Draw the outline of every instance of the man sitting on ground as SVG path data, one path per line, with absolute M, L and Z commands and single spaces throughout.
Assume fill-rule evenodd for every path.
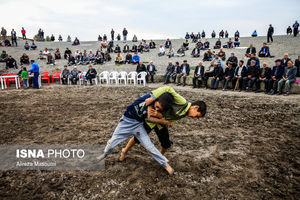
M 125 58 L 125 62 L 124 60 L 125 64 L 130 64 L 132 60 L 132 56 L 128 51 Z
M 165 52 L 165 50 L 161 44 L 158 52 L 158 56 L 164 56 Z
M 116 57 L 115 64 L 123 64 L 123 58 L 119 52 Z
M 6 69 L 10 68 L 14 68 L 18 69 L 17 63 L 15 59 L 11 57 L 13 56 L 10 55 L 6 61 Z
M 232 67 L 235 69 L 237 66 L 238 60 L 236 56 L 235 57 L 234 53 L 231 53 L 231 55 L 228 59 L 226 63 L 228 66 L 229 61 L 230 62 L 232 63 Z
M 123 53 L 131 52 L 130 51 L 130 49 L 128 44 L 126 43 L 123 48 Z
M 200 57 L 200 49 L 199 49 L 197 44 L 196 44 L 194 49 L 193 49 L 191 54 L 193 58 L 194 57 Z
M 219 38 L 216 42 L 215 47 L 214 45 L 214 49 L 220 49 L 221 47 L 221 42 Z
M 0 62 L 6 62 L 8 58 L 8 53 L 7 55 L 6 51 L 3 50 L 1 55 L 0 58 Z
M 168 58 L 174 57 L 174 51 L 171 45 L 169 48 L 169 50 L 167 54 Z
M 150 45 L 149 43 L 150 49 L 155 49 L 156 47 L 156 45 L 154 41 L 150 40 Z
M 132 56 L 132 60 L 131 63 L 134 64 L 138 64 L 140 61 L 140 55 L 139 57 L 137 53 L 135 53 L 133 57 Z
M 68 59 L 68 66 L 73 65 L 75 65 L 76 64 L 75 59 L 75 57 L 73 57 L 72 53 L 70 53 Z
M 249 44 L 251 45 L 247 48 L 245 56 L 248 57 L 252 56 L 250 55 L 252 54 L 256 54 L 256 49 L 257 48 L 253 47 L 253 44 Z
M 66 48 L 64 55 L 64 58 L 67 59 L 72 52 L 69 48 Z
M 210 49 L 208 49 L 204 54 L 203 61 L 212 61 L 213 57 L 212 58 L 212 53 Z
M 183 42 L 183 46 L 184 50 L 188 50 L 189 48 L 189 44 L 188 40 L 187 40 Z
M 59 59 L 61 59 L 61 54 L 59 50 L 59 48 L 57 48 L 54 54 L 56 60 Z
M 177 57 L 181 57 L 185 56 L 185 51 L 183 45 L 181 45 L 181 46 L 177 51 L 176 57 L 177 55 Z
M 169 48 L 172 44 L 170 40 L 171 39 L 167 39 L 167 41 L 165 43 L 165 48 Z
M 20 61 L 21 65 L 26 64 L 30 65 L 29 64 L 29 58 L 27 54 L 25 52 L 20 59 Z
M 222 59 L 220 60 L 225 61 L 226 59 L 226 55 L 224 51 L 223 52 L 223 48 L 220 48 L 220 50 L 218 54 L 217 55 Z
M 121 49 L 119 45 L 117 44 L 115 48 L 114 53 L 121 53 Z
M 269 48 L 267 45 L 267 43 L 263 43 L 263 46 L 259 52 L 259 55 L 257 56 L 262 57 L 271 57 L 270 53 Z

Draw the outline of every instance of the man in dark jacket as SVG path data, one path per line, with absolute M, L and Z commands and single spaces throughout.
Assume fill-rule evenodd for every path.
M 165 48 L 169 48 L 172 44 L 170 40 L 171 39 L 167 39 L 167 41 L 165 43 Z
M 72 85 L 76 85 L 78 80 L 79 80 L 79 73 L 81 72 L 78 71 L 76 65 L 71 72 L 69 78 L 71 81 Z
M 69 74 L 70 76 L 70 72 L 67 68 L 67 64 L 66 66 L 65 64 L 64 69 L 62 72 L 61 77 L 62 84 L 67 85 Z
M 169 60 L 168 65 L 166 69 L 166 71 L 164 77 L 164 84 L 168 84 L 169 82 L 169 77 L 172 75 L 174 66 L 173 65 L 171 61 L 170 62 Z
M 179 62 L 176 62 L 174 66 L 173 65 L 172 75 L 171 76 L 174 84 L 176 81 L 176 77 L 181 73 L 180 69 Z
M 240 93 L 243 87 L 243 78 L 246 77 L 247 77 L 247 70 L 246 66 L 242 65 L 245 63 L 243 62 L 245 61 L 241 60 L 240 59 L 238 67 L 235 69 L 235 73 L 233 78 L 232 80 L 232 84 L 234 88 L 234 89 L 238 89 L 236 88 L 239 87 L 239 91 Z M 235 84 L 239 84 L 238 86 Z
M 10 68 L 14 68 L 18 69 L 17 63 L 15 59 L 11 57 L 13 56 L 10 55 L 6 61 L 6 69 Z
M 245 56 L 248 57 L 250 57 L 251 54 L 256 54 L 256 48 L 252 46 L 254 45 L 252 44 L 250 44 L 249 48 L 247 48 Z
M 125 64 L 128 63 L 126 64 L 130 64 L 132 60 L 132 56 L 128 51 L 127 54 L 125 58 Z
M 93 67 L 92 69 L 92 64 L 91 66 L 90 64 L 89 69 L 86 74 L 86 81 L 90 80 L 88 81 L 90 81 L 90 85 L 94 85 L 93 84 L 92 80 L 96 78 L 97 74 L 97 72 Z
M 227 66 L 228 66 L 225 70 L 223 80 L 222 79 L 223 85 L 223 91 L 226 91 L 227 89 L 228 84 L 230 81 L 231 83 L 234 76 L 235 69 L 233 68 L 233 64 L 232 62 L 228 62 Z
M 284 83 L 284 88 L 285 96 L 287 96 L 289 95 L 290 85 L 296 81 L 296 72 L 297 74 L 296 68 L 297 67 L 293 66 L 293 61 L 289 60 L 291 61 L 288 61 L 288 65 L 285 69 L 282 79 L 278 82 L 278 95 L 282 94 L 281 93 L 281 90 Z
M 122 34 L 123 32 L 124 44 L 127 40 L 128 30 L 127 32 L 126 28 L 124 28 Z
M 147 74 L 146 79 L 147 83 L 150 75 L 151 78 L 151 82 L 154 83 L 154 77 L 156 70 L 157 72 L 155 65 L 153 65 L 153 61 L 150 61 L 149 65 L 147 65 L 147 72 L 148 76 Z
M 123 48 L 123 53 L 131 52 L 130 51 L 130 49 L 128 44 L 125 44 Z
M 288 55 L 289 54 L 285 53 L 283 59 L 281 60 L 282 64 L 286 67 L 289 60 L 290 61 L 291 60 Z
M 298 59 L 295 59 L 295 66 L 297 69 L 297 75 L 295 76 L 300 77 L 300 55 L 298 55 Z
M 271 75 L 271 68 L 267 67 L 267 63 L 265 62 L 264 62 L 262 67 L 259 72 L 259 75 L 256 81 L 256 91 L 255 91 L 256 93 L 260 92 L 260 88 L 261 82 L 264 82 L 265 86 L 264 91 L 266 94 L 269 93 L 271 88 L 269 88 L 269 82 L 272 80 Z
M 284 66 L 281 61 L 282 60 L 278 59 L 275 62 L 276 66 L 273 67 L 271 74 L 271 78 L 272 78 L 270 82 L 269 83 L 269 88 L 272 90 L 268 93 L 271 95 L 274 95 L 277 91 L 278 86 L 278 82 L 282 79 L 284 71 Z
M 197 84 L 195 83 L 198 83 L 198 87 L 199 89 L 201 85 L 203 80 L 204 74 L 204 65 L 203 67 L 201 60 L 198 65 L 198 67 L 197 65 L 194 72 L 193 83 L 193 88 L 197 88 L 196 87 Z
M 259 70 L 259 66 L 258 68 L 255 60 L 251 60 L 250 66 L 248 67 L 247 72 L 247 77 L 245 77 L 243 78 L 244 86 L 247 92 L 248 91 L 252 91 L 253 86 L 256 81 L 257 77 L 258 79 Z M 250 79 L 251 81 L 250 85 L 248 88 L 248 83 Z
M 235 69 L 237 67 L 238 61 L 237 57 L 233 54 L 235 53 L 231 53 L 231 55 L 228 59 L 226 63 L 227 66 L 230 61 L 232 64 L 233 69 Z
M 146 66 L 141 62 L 143 61 L 139 61 L 138 66 L 137 64 L 136 72 L 138 73 L 143 72 L 147 72 Z
M 219 83 L 221 80 L 222 82 L 223 74 L 223 67 L 222 69 L 221 65 L 213 64 L 214 68 L 213 72 L 213 76 L 211 80 L 211 89 L 215 89 L 214 90 L 218 89 Z
M 273 36 L 272 38 L 274 31 L 274 27 L 273 29 L 272 24 L 270 24 L 268 29 L 267 36 L 267 42 L 269 43 L 271 39 L 271 42 L 273 42 Z
M 71 54 L 73 53 L 70 53 L 68 59 L 68 65 L 70 66 L 71 65 L 75 65 L 76 63 L 75 64 L 75 59 L 73 55 Z
M 253 60 L 254 60 L 256 64 L 256 66 L 259 70 L 260 66 L 260 62 L 259 58 L 256 57 L 254 53 L 253 52 L 247 62 L 247 65 L 246 65 L 248 69 L 250 67 L 252 59 Z
M 266 43 L 264 43 L 263 46 L 259 52 L 259 55 L 257 56 L 262 57 L 270 57 L 270 55 L 271 57 L 269 48 Z
M 187 64 L 187 60 L 184 60 L 183 64 L 180 67 L 180 74 L 178 76 L 178 84 L 176 85 L 181 85 L 181 77 L 183 77 L 183 86 L 185 86 L 186 82 L 186 77 L 189 76 L 190 71 L 190 67 L 188 63 Z

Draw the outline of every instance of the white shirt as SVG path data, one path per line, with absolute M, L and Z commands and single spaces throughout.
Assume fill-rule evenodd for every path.
M 164 53 L 165 51 L 163 47 L 159 48 L 159 53 Z

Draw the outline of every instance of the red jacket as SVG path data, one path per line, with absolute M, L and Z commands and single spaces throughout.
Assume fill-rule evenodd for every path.
M 24 36 L 26 33 L 25 29 L 22 29 L 21 32 Z

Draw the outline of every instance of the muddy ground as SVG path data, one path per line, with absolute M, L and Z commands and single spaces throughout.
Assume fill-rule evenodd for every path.
M 300 156 L 299 122 L 300 104 L 299 97 L 282 97 L 230 92 L 226 93 L 202 90 L 193 90 L 187 89 L 181 90 L 175 89 L 189 101 L 201 99 L 207 102 L 208 110 L 206 117 L 202 119 L 183 119 L 170 129 L 170 134 L 174 144 L 170 151 L 166 155 L 175 170 L 174 176 L 169 176 L 163 168 L 157 164 L 141 146 L 137 146 L 129 154 L 124 163 L 117 162 L 122 145 L 118 146 L 106 160 L 106 170 L 93 172 L 82 171 L 0 171 L 0 199 L 238 199 L 300 199 Z M 0 138 L 1 144 L 105 144 L 110 137 L 126 106 L 138 97 L 150 91 L 149 87 L 101 87 L 97 86 L 87 87 L 72 87 L 52 86 L 37 90 L 12 90 L 0 91 Z M 159 147 L 156 135 L 151 135 L 155 145 Z

